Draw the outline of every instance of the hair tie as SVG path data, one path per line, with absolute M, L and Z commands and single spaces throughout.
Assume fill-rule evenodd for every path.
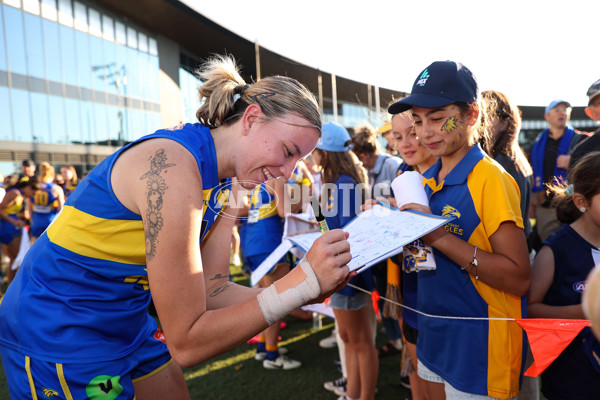
M 569 184 L 564 190 L 564 194 L 568 196 L 572 196 L 574 193 L 574 188 L 573 184 Z
M 234 103 L 237 102 L 237 101 L 250 86 L 251 85 L 246 84 L 245 85 L 241 85 L 237 86 L 234 90 Z

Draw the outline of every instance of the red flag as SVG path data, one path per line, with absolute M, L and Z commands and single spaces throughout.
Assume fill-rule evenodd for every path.
M 371 292 L 371 297 L 374 310 L 375 313 L 379 322 L 381 322 L 381 316 L 379 312 L 378 300 L 379 301 L 380 300 L 380 296 L 377 290 L 373 290 L 375 291 Z
M 516 322 L 526 331 L 533 356 L 534 362 L 524 374 L 526 376 L 536 377 L 540 375 L 572 341 L 579 333 L 583 328 L 591 325 L 590 320 L 549 319 L 516 319 Z

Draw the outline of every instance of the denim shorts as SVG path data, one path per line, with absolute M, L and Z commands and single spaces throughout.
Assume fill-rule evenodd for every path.
M 432 371 L 428 368 L 418 359 L 418 376 L 427 381 L 438 383 L 443 383 L 445 388 L 446 400 L 497 400 L 497 398 L 463 392 L 458 390 L 452 386 L 441 377 Z M 515 400 L 517 397 L 506 399 L 507 400 Z
M 351 310 L 357 310 L 362 308 L 371 302 L 371 296 L 363 292 L 359 292 L 351 296 L 347 296 L 339 293 L 335 293 L 330 297 L 329 306 L 334 309 Z

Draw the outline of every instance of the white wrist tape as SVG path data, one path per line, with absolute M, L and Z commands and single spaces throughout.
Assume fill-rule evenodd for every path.
M 318 297 L 321 291 L 316 274 L 305 256 L 300 262 L 298 266 L 304 271 L 306 277 L 300 284 L 281 293 L 277 293 L 274 283 L 262 291 L 257 297 L 262 312 L 269 326 L 275 323 L 297 308 Z

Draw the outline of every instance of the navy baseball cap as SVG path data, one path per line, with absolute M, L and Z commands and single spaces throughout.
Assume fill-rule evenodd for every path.
M 316 146 L 317 149 L 333 152 L 344 152 L 353 148 L 350 136 L 346 128 L 334 122 L 329 122 L 322 125 L 321 136 Z
M 478 84 L 475 77 L 469 69 L 460 63 L 452 61 L 436 61 L 423 70 L 414 82 L 411 94 L 407 97 L 391 105 L 388 109 L 389 114 L 397 114 L 410 109 L 414 106 L 425 108 L 435 108 L 440 107 L 458 102 L 471 103 L 478 101 L 479 91 Z

